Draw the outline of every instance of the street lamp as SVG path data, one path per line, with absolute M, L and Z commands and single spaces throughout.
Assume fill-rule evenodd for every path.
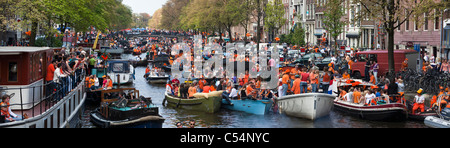
M 441 43 L 440 45 L 441 59 L 443 58 L 443 38 L 444 32 L 443 34 L 444 29 L 443 28 L 445 27 L 444 22 L 444 18 L 443 14 L 450 9 L 446 9 L 442 12 L 441 13 L 441 25 L 440 23 L 441 29 L 440 27 L 441 31 L 441 34 L 440 39 L 441 37 L 440 41 Z

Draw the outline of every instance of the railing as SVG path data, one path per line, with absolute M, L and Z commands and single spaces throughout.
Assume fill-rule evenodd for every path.
M 9 107 L 14 106 L 20 106 L 20 110 L 14 110 L 15 114 L 19 114 L 16 112 L 19 111 L 22 116 L 22 120 L 27 119 L 26 114 L 30 118 L 40 115 L 44 113 L 49 109 L 55 105 L 63 98 L 72 91 L 72 89 L 77 87 L 83 80 L 86 76 L 85 71 L 80 69 L 80 71 L 75 72 L 71 74 L 64 78 L 60 78 L 58 84 L 52 81 L 48 83 L 44 82 L 44 84 L 35 86 L 22 87 L 16 88 L 0 88 L 0 92 L 4 95 L 12 95 L 5 92 L 15 91 L 20 93 L 13 95 L 16 96 L 16 95 L 20 96 L 13 99 L 20 98 L 20 103 L 9 104 L 11 105 Z M 25 97 L 24 92 L 29 92 L 26 90 L 32 91 L 31 101 Z M 5 122 L 5 116 L 0 114 L 0 124 Z M 39 96 L 36 95 L 36 90 L 39 90 Z M 31 106 L 31 108 L 27 108 L 27 106 Z M 7 107 L 6 105 L 0 107 Z M 26 108 L 28 109 L 24 109 L 24 105 Z

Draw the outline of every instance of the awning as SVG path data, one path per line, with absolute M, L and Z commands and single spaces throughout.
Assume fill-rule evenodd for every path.
M 359 38 L 360 34 L 359 36 L 359 32 L 348 32 L 346 35 L 347 38 Z

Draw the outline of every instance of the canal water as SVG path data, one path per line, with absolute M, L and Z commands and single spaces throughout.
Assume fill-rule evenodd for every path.
M 163 125 L 163 128 L 176 128 L 175 124 L 178 122 L 182 122 L 184 127 L 187 127 L 190 120 L 196 121 L 196 128 L 425 128 L 424 122 L 407 120 L 400 122 L 382 122 L 362 120 L 358 118 L 346 115 L 336 111 L 331 111 L 329 115 L 313 121 L 294 117 L 290 117 L 283 114 L 273 113 L 266 115 L 255 115 L 237 111 L 222 109 L 217 113 L 213 114 L 209 113 L 172 108 L 163 106 L 162 102 L 164 98 L 165 85 L 152 85 L 147 83 L 143 77 L 145 71 L 145 67 L 135 67 L 136 77 L 134 83 L 124 87 L 134 87 L 139 90 L 141 95 L 152 98 L 154 104 L 159 107 L 160 114 L 166 119 Z M 88 107 L 84 114 L 81 127 L 86 128 L 96 128 L 93 124 L 89 122 L 89 112 L 94 108 Z M 132 55 L 123 55 L 122 59 L 132 58 Z

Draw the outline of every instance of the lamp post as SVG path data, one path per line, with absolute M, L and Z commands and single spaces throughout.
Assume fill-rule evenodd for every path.
M 446 9 L 442 11 L 441 14 L 441 25 L 440 23 L 441 29 L 440 27 L 441 31 L 440 29 L 441 33 L 440 40 L 440 45 L 441 59 L 443 58 L 443 40 L 444 30 L 443 28 L 445 27 L 444 22 L 444 16 L 443 14 L 450 9 Z

